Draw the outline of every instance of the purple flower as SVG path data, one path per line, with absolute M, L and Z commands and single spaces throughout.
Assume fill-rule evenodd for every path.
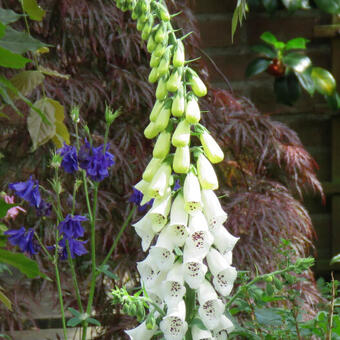
M 59 243 L 60 248 L 61 246 L 60 259 L 64 260 L 68 259 L 68 254 L 66 245 L 66 241 L 68 241 L 70 250 L 71 257 L 72 259 L 76 257 L 76 256 L 80 256 L 85 254 L 88 253 L 88 252 L 84 246 L 84 244 L 88 242 L 86 241 L 82 241 L 71 238 L 72 239 L 68 239 L 64 237 Z
M 81 222 L 86 221 L 87 221 L 87 218 L 83 216 L 79 215 L 71 216 L 73 215 L 68 214 L 65 219 L 61 222 L 60 223 L 58 227 L 59 231 L 65 235 L 65 237 L 69 239 L 74 238 L 82 237 L 84 234 L 84 229 L 81 224 Z
M 21 229 L 15 230 L 9 230 L 4 233 L 5 235 L 9 236 L 8 241 L 14 246 L 19 246 L 20 250 L 25 253 L 28 253 L 29 255 L 33 255 L 38 253 L 38 246 L 35 244 L 34 239 L 34 231 L 31 227 L 26 233 L 26 229 L 23 227 L 19 228 Z
M 63 157 L 61 164 L 61 165 L 67 173 L 72 173 L 78 170 L 78 161 L 76 148 L 73 146 L 67 145 L 64 141 L 64 146 L 56 151 Z
M 41 198 L 39 190 L 39 186 L 38 181 L 33 181 L 31 175 L 29 179 L 25 182 L 21 182 L 13 183 L 9 184 L 9 188 L 15 191 L 15 194 L 21 198 L 29 202 L 31 206 L 37 207 L 38 209 L 41 203 Z
M 108 170 L 114 163 L 114 156 L 107 151 L 103 152 L 104 144 L 96 148 L 91 147 L 91 146 L 86 139 L 84 144 L 81 148 L 78 155 L 79 165 L 82 169 L 86 170 L 87 176 L 91 178 L 92 180 L 97 182 L 101 181 L 109 175 Z
M 180 187 L 180 183 L 178 179 L 175 181 L 175 183 L 173 189 L 174 191 L 178 191 L 176 190 L 180 189 L 181 185 Z
M 129 202 L 134 203 L 138 206 L 138 211 L 140 212 L 144 212 L 147 208 L 153 204 L 154 199 L 152 199 L 143 205 L 140 205 L 143 198 L 143 193 L 134 187 L 133 188 L 133 192 L 130 197 L 129 200 Z

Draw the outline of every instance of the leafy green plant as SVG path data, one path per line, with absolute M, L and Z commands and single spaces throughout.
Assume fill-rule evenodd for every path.
M 340 107 L 340 97 L 336 90 L 336 82 L 332 74 L 324 68 L 312 66 L 312 61 L 306 54 L 307 39 L 300 37 L 292 39 L 285 43 L 278 40 L 271 32 L 265 32 L 260 37 L 263 42 L 252 47 L 252 51 L 259 54 L 259 57 L 250 62 L 246 70 L 246 76 L 250 77 L 261 73 L 266 72 L 274 77 L 274 91 L 278 102 L 289 105 L 292 105 L 300 96 L 302 88 L 312 96 L 317 92 L 324 96 L 331 107 L 335 110 Z

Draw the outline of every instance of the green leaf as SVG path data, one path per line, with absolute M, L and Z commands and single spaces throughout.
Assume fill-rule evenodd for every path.
M 6 29 L 6 25 L 5 25 L 0 22 L 0 39 L 4 34 Z
M 22 54 L 28 51 L 35 51 L 40 48 L 47 45 L 40 41 L 32 37 L 26 33 L 17 31 L 8 26 L 6 28 L 5 34 L 0 40 L 0 46 L 14 53 Z
M 67 321 L 67 326 L 72 327 L 74 327 L 78 325 L 83 322 L 83 320 L 77 317 L 74 317 Z
M 24 57 L 19 54 L 13 53 L 7 49 L 0 46 L 0 62 L 0 66 L 9 68 L 13 68 L 17 69 L 24 68 L 27 63 L 31 61 L 31 60 Z M 0 45 L 1 45 L 1 39 L 0 41 Z
M 22 95 L 26 96 L 30 94 L 36 87 L 42 83 L 44 79 L 44 75 L 41 72 L 37 71 L 23 71 L 19 73 L 18 73 L 10 79 L 10 81 L 17 89 Z
M 12 311 L 12 304 L 8 297 L 2 292 L 1 287 L 0 288 L 0 300 L 7 308 L 8 309 L 11 311 Z
M 327 101 L 329 105 L 332 109 L 336 111 L 336 110 L 340 109 L 340 96 L 336 91 L 330 96 L 326 96 Z
M 272 59 L 276 57 L 277 55 L 277 54 L 270 46 L 263 44 L 259 44 L 252 46 L 251 49 L 253 52 L 261 54 L 267 57 Z
M 270 13 L 274 12 L 278 7 L 278 5 L 279 5 L 277 0 L 262 0 L 263 5 L 266 11 Z
M 245 75 L 248 77 L 256 75 L 263 72 L 267 69 L 271 62 L 272 61 L 262 58 L 258 58 L 256 59 L 255 59 L 248 64 Z
M 339 263 L 340 261 L 340 254 L 338 254 L 332 258 L 330 262 L 330 265 L 332 265 L 336 263 Z
M 263 309 L 255 308 L 255 315 L 259 323 L 264 325 L 277 326 L 281 325 L 282 321 L 282 318 L 280 314 L 280 309 L 276 308 L 271 308 Z
M 274 35 L 270 32 L 266 31 L 268 32 L 264 32 L 260 37 L 260 39 L 267 43 L 271 45 L 276 45 L 274 44 L 278 42 L 278 41 Z
M 302 1 L 300 0 L 282 0 L 282 2 L 287 9 L 291 11 L 295 11 L 301 8 L 302 6 Z
M 8 210 L 12 207 L 16 206 L 18 204 L 10 204 L 6 203 L 4 199 L 0 198 L 0 218 L 4 218 L 6 215 Z
M 297 72 L 295 74 L 297 77 L 301 86 L 312 96 L 313 95 L 315 91 L 315 87 L 313 79 L 311 77 L 311 68 L 307 68 L 304 72 L 301 73 Z
M 101 326 L 101 323 L 97 320 L 93 318 L 87 318 L 86 321 L 91 324 L 93 324 L 97 326 Z
M 333 14 L 340 14 L 340 4 L 339 0 L 315 0 L 316 5 L 322 10 L 328 13 Z
M 50 98 L 42 98 L 34 103 L 34 106 L 43 112 L 43 113 L 48 120 L 49 124 L 43 121 L 40 115 L 38 115 L 35 111 L 31 109 L 27 118 L 27 122 L 28 130 L 32 140 L 34 150 L 39 146 L 43 145 L 56 135 L 56 130 L 56 117 L 55 119 L 57 109 L 59 108 L 55 105 L 55 101 Z
M 23 8 L 25 12 L 29 15 L 30 19 L 37 21 L 41 21 L 43 18 L 45 14 L 45 10 L 42 9 L 38 4 L 36 0 L 22 0 Z
M 0 262 L 2 262 L 10 265 L 16 268 L 29 278 L 34 278 L 39 276 L 46 279 L 49 279 L 46 275 L 40 272 L 38 265 L 35 261 L 27 257 L 21 253 L 15 253 L 2 249 L 0 249 Z
M 283 63 L 285 64 L 297 72 L 300 73 L 304 72 L 307 68 L 311 66 L 312 62 L 311 62 L 310 58 L 305 55 L 293 52 L 293 53 L 286 54 L 283 58 Z
M 287 76 L 275 78 L 274 85 L 274 91 L 276 96 L 277 102 L 282 103 L 290 106 L 299 98 L 301 91 L 298 80 L 294 73 L 291 73 L 287 75 Z
M 5 25 L 12 23 L 18 20 L 22 15 L 15 12 L 11 10 L 7 9 L 0 8 L 0 22 Z
M 328 71 L 327 70 L 320 67 L 313 67 L 311 74 L 311 76 L 315 84 L 315 87 L 318 92 L 324 95 L 331 96 L 334 92 L 336 88 L 336 82 L 332 74 Z
M 44 74 L 49 76 L 58 77 L 64 79 L 69 79 L 70 77 L 70 75 L 66 74 L 62 74 L 55 70 L 53 70 L 49 68 L 44 67 L 39 65 L 37 70 Z
M 70 311 L 73 316 L 77 317 L 81 317 L 82 314 L 78 311 L 71 307 L 68 307 L 69 312 Z
M 12 340 L 13 339 L 9 336 L 5 334 L 0 334 L 0 338 L 3 338 L 8 340 Z
M 246 16 L 247 11 L 249 10 L 248 5 L 246 0 L 238 0 L 237 5 L 234 11 L 232 18 L 232 42 L 235 34 L 238 22 L 242 25 L 243 20 Z
M 7 87 L 1 82 L 2 78 L 0 76 L 0 95 L 5 103 L 5 104 L 10 105 L 15 112 L 19 115 L 23 117 L 23 115 L 17 108 L 11 98 L 7 91 Z
M 109 268 L 109 266 L 107 265 L 103 265 L 105 266 L 97 267 L 98 271 L 103 273 L 110 278 L 114 280 L 118 280 L 120 278 L 115 274 L 113 273 L 108 270 Z
M 291 40 L 290 40 L 286 43 L 285 50 L 298 49 L 306 49 L 306 45 L 309 41 L 310 40 L 300 37 L 296 38 L 295 38 Z

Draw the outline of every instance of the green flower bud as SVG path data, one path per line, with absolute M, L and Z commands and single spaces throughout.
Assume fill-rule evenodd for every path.
M 136 306 L 137 309 L 136 314 L 137 318 L 139 321 L 144 320 L 145 316 L 145 309 L 142 301 L 138 300 L 137 299 Z
M 156 48 L 153 52 L 156 56 L 161 57 L 162 57 L 166 50 L 168 46 L 167 43 L 168 43 L 167 38 L 163 41 L 164 42 L 158 44 Z
M 136 316 L 137 309 L 135 304 L 133 303 L 131 303 L 129 307 L 128 314 L 130 316 Z
M 155 83 L 158 79 L 159 77 L 158 70 L 157 68 L 153 68 L 150 73 L 148 79 L 149 82 L 151 83 Z
M 122 310 L 124 314 L 128 315 L 129 314 L 130 304 L 128 303 L 124 303 Z
M 157 43 L 155 41 L 153 37 L 153 34 L 150 34 L 149 39 L 148 37 L 147 49 L 149 53 L 152 53 L 155 49 L 157 47 Z
M 159 130 L 159 131 L 163 131 L 168 125 L 171 114 L 171 110 L 170 109 L 171 105 L 170 102 L 169 102 L 164 105 L 163 106 L 155 122 L 156 126 Z
M 150 313 L 147 318 L 146 321 L 146 328 L 149 330 L 151 330 L 155 328 L 156 324 L 156 320 L 153 313 Z
M 150 64 L 149 62 L 150 67 L 155 68 L 157 68 L 161 60 L 161 58 L 156 56 L 157 55 L 153 54 L 151 55 Z
M 176 68 L 172 73 L 167 82 L 167 90 L 171 92 L 177 92 L 181 84 L 182 79 L 182 75 L 183 69 L 181 68 Z
M 153 157 L 161 159 L 164 159 L 168 154 L 170 150 L 171 142 L 171 133 L 170 133 L 166 131 L 162 131 L 158 137 L 155 145 L 153 151 Z
M 151 160 L 145 169 L 142 175 L 143 180 L 149 182 L 150 182 L 157 171 L 162 163 L 162 159 L 156 158 L 152 158 Z
M 196 72 L 189 68 L 188 71 L 188 75 L 189 83 L 191 86 L 194 94 L 199 97 L 205 96 L 207 93 L 207 89 L 205 85 Z
M 198 103 L 196 99 L 193 95 L 189 95 L 188 98 L 185 109 L 185 118 L 189 123 L 193 124 L 197 124 L 200 120 L 201 116 L 200 109 Z
M 176 128 L 172 137 L 172 145 L 176 147 L 183 147 L 189 145 L 190 141 L 190 137 L 191 131 L 190 127 L 191 125 L 185 119 L 181 121 L 180 121 Z
M 185 146 L 183 147 L 177 147 L 175 153 L 173 161 L 173 170 L 177 173 L 185 174 L 188 173 L 190 166 L 190 150 L 189 146 Z
M 164 75 L 163 77 L 159 79 L 158 84 L 156 90 L 156 98 L 159 100 L 164 100 L 167 96 L 168 92 L 166 87 L 166 83 L 167 79 Z
M 275 275 L 273 279 L 275 287 L 279 290 L 281 290 L 283 286 L 283 285 L 280 279 L 278 279 Z
M 211 135 L 206 131 L 200 135 L 200 140 L 203 147 L 205 156 L 208 158 L 211 163 L 215 164 L 221 162 L 224 158 L 224 154 L 223 152 L 217 143 Z
M 140 18 L 140 16 L 137 21 L 137 23 L 136 27 L 138 31 L 142 31 L 142 30 L 144 26 L 144 20 L 143 22 Z
M 168 73 L 170 64 L 170 55 L 172 46 L 168 46 L 162 58 L 158 67 L 158 72 L 160 76 L 162 76 Z
M 152 15 L 151 14 L 148 18 L 147 22 L 144 25 L 141 36 L 143 40 L 147 40 L 150 35 L 151 31 L 152 31 L 153 23 L 154 20 Z
M 165 102 L 156 100 L 156 101 L 152 110 L 149 117 L 150 121 L 155 122 Z
M 178 117 L 179 117 L 183 116 L 185 109 L 185 102 L 184 89 L 183 85 L 181 85 L 178 90 L 175 96 L 174 97 L 171 110 L 173 116 Z
M 150 122 L 146 128 L 145 128 L 144 132 L 144 136 L 148 139 L 152 139 L 156 137 L 159 133 L 160 131 L 159 129 L 154 122 Z
M 274 289 L 271 283 L 267 283 L 266 286 L 266 293 L 268 296 L 272 296 L 274 293 Z
M 185 56 L 184 47 L 182 42 L 179 38 L 176 43 L 175 50 L 173 57 L 173 65 L 176 67 L 180 67 L 184 65 L 185 60 Z
M 167 8 L 163 5 L 160 3 L 156 3 L 158 8 L 159 14 L 162 21 L 170 21 L 170 15 Z
M 161 22 L 159 26 L 158 30 L 157 30 L 154 38 L 156 42 L 161 43 L 162 43 L 168 34 L 167 28 L 165 23 L 163 22 Z

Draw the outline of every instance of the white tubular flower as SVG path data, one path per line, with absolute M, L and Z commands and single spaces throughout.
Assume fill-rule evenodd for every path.
M 175 258 L 175 257 L 172 251 L 173 247 L 172 241 L 164 237 L 164 233 L 162 236 L 160 235 L 155 246 L 150 249 L 148 258 L 149 257 L 151 257 L 153 261 L 157 266 L 160 270 L 167 271 L 171 268 L 174 262 Z
M 184 192 L 185 210 L 191 215 L 193 215 L 202 209 L 201 198 L 201 194 L 200 185 L 198 179 L 194 173 L 190 171 L 185 178 L 183 192 Z
M 177 304 L 169 307 L 167 315 L 163 319 L 160 323 L 160 328 L 163 333 L 166 340 L 182 340 L 186 333 L 188 328 L 188 326 L 185 320 L 186 309 L 185 307 L 185 303 L 183 300 Z
M 214 339 L 210 331 L 208 330 L 204 330 L 200 329 L 197 325 L 193 325 L 192 330 L 192 338 L 196 340 L 214 340 Z
M 141 205 L 143 205 L 148 202 L 152 199 L 149 195 L 148 197 L 148 191 L 149 185 L 150 183 L 144 180 L 139 181 L 134 187 L 141 192 L 142 192 L 143 196 L 143 198 L 140 204 Z
M 140 272 L 141 279 L 145 285 L 146 289 L 151 289 L 156 286 L 161 284 L 161 282 L 165 279 L 166 275 L 166 272 L 160 270 L 157 266 L 152 257 L 148 256 L 147 258 L 140 262 L 137 262 L 137 267 L 139 274 Z
M 223 296 L 228 296 L 233 288 L 233 284 L 237 276 L 237 272 L 235 268 L 229 265 L 225 257 L 215 249 L 211 248 L 207 256 L 207 260 L 208 264 L 210 270 L 213 275 L 213 282 L 214 286 L 219 293 Z
M 232 263 L 232 255 L 233 257 L 232 251 L 227 251 L 227 252 L 223 254 L 224 258 L 225 258 L 228 265 L 231 265 Z
M 228 338 L 228 333 L 232 332 L 234 329 L 235 328 L 231 320 L 230 320 L 224 315 L 222 315 L 217 326 L 213 331 L 213 334 L 216 340 L 224 340 Z
M 137 327 L 133 329 L 127 330 L 125 332 L 130 338 L 130 340 L 139 340 L 144 339 L 142 340 L 147 340 L 151 339 L 156 332 L 157 331 L 157 327 L 151 330 L 147 329 L 146 325 L 146 321 L 145 321 L 142 323 Z
M 144 252 L 149 248 L 152 241 L 155 235 L 156 234 L 152 228 L 152 225 L 151 220 L 149 214 L 146 214 L 145 216 L 136 223 L 132 225 L 134 227 L 137 234 L 142 240 L 142 248 Z
M 207 254 L 213 242 L 213 237 L 208 228 L 206 220 L 204 216 L 200 211 L 194 216 L 190 216 L 189 229 L 189 236 L 186 241 L 184 251 L 190 253 L 193 257 L 197 257 L 203 259 Z
M 184 254 L 183 261 L 183 271 L 184 279 L 189 286 L 189 287 L 193 289 L 197 289 L 199 287 L 203 280 L 207 271 L 207 266 L 200 260 L 194 257 L 186 256 L 185 252 Z
M 153 198 L 157 198 L 162 197 L 166 193 L 169 186 L 169 182 L 171 174 L 171 167 L 168 163 L 163 163 L 157 171 L 154 176 L 149 186 L 148 191 L 148 196 Z
M 239 238 L 234 236 L 228 232 L 228 231 L 223 225 L 219 225 L 221 226 L 216 227 L 212 232 L 214 239 L 214 244 L 219 251 L 223 254 L 227 252 L 232 251 Z
M 156 158 L 152 158 L 145 169 L 142 175 L 143 180 L 150 182 L 162 163 L 162 159 Z
M 182 300 L 186 290 L 184 283 L 182 264 L 180 263 L 175 263 L 171 270 L 168 272 L 166 280 L 162 286 L 162 295 L 164 298 L 165 303 L 169 306 L 177 304 Z
M 210 230 L 212 231 L 218 226 L 222 224 L 226 221 L 227 217 L 227 215 L 222 208 L 218 198 L 215 193 L 211 190 L 202 190 L 202 198 L 203 206 L 204 206 L 203 210 L 208 222 Z
M 198 178 L 201 185 L 202 189 L 209 190 L 216 190 L 218 187 L 218 180 L 214 169 L 212 165 L 209 161 L 203 154 L 204 153 L 200 153 L 197 160 L 197 168 Z
M 149 214 L 152 225 L 152 229 L 156 232 L 158 232 L 165 226 L 170 209 L 171 203 L 171 191 L 172 190 L 168 189 L 166 194 L 162 197 L 155 200 L 152 207 L 148 213 L 148 216 Z
M 203 132 L 200 136 L 200 140 L 204 150 L 204 152 L 208 159 L 214 164 L 221 162 L 224 158 L 224 154 L 223 152 L 213 137 L 207 132 Z
M 211 284 L 207 280 L 203 280 L 201 284 L 198 289 L 198 299 L 200 306 L 198 312 L 199 316 L 201 317 L 202 321 L 207 328 L 211 330 L 218 326 L 219 320 L 224 311 L 225 307 L 223 303 L 218 297 L 215 290 Z

